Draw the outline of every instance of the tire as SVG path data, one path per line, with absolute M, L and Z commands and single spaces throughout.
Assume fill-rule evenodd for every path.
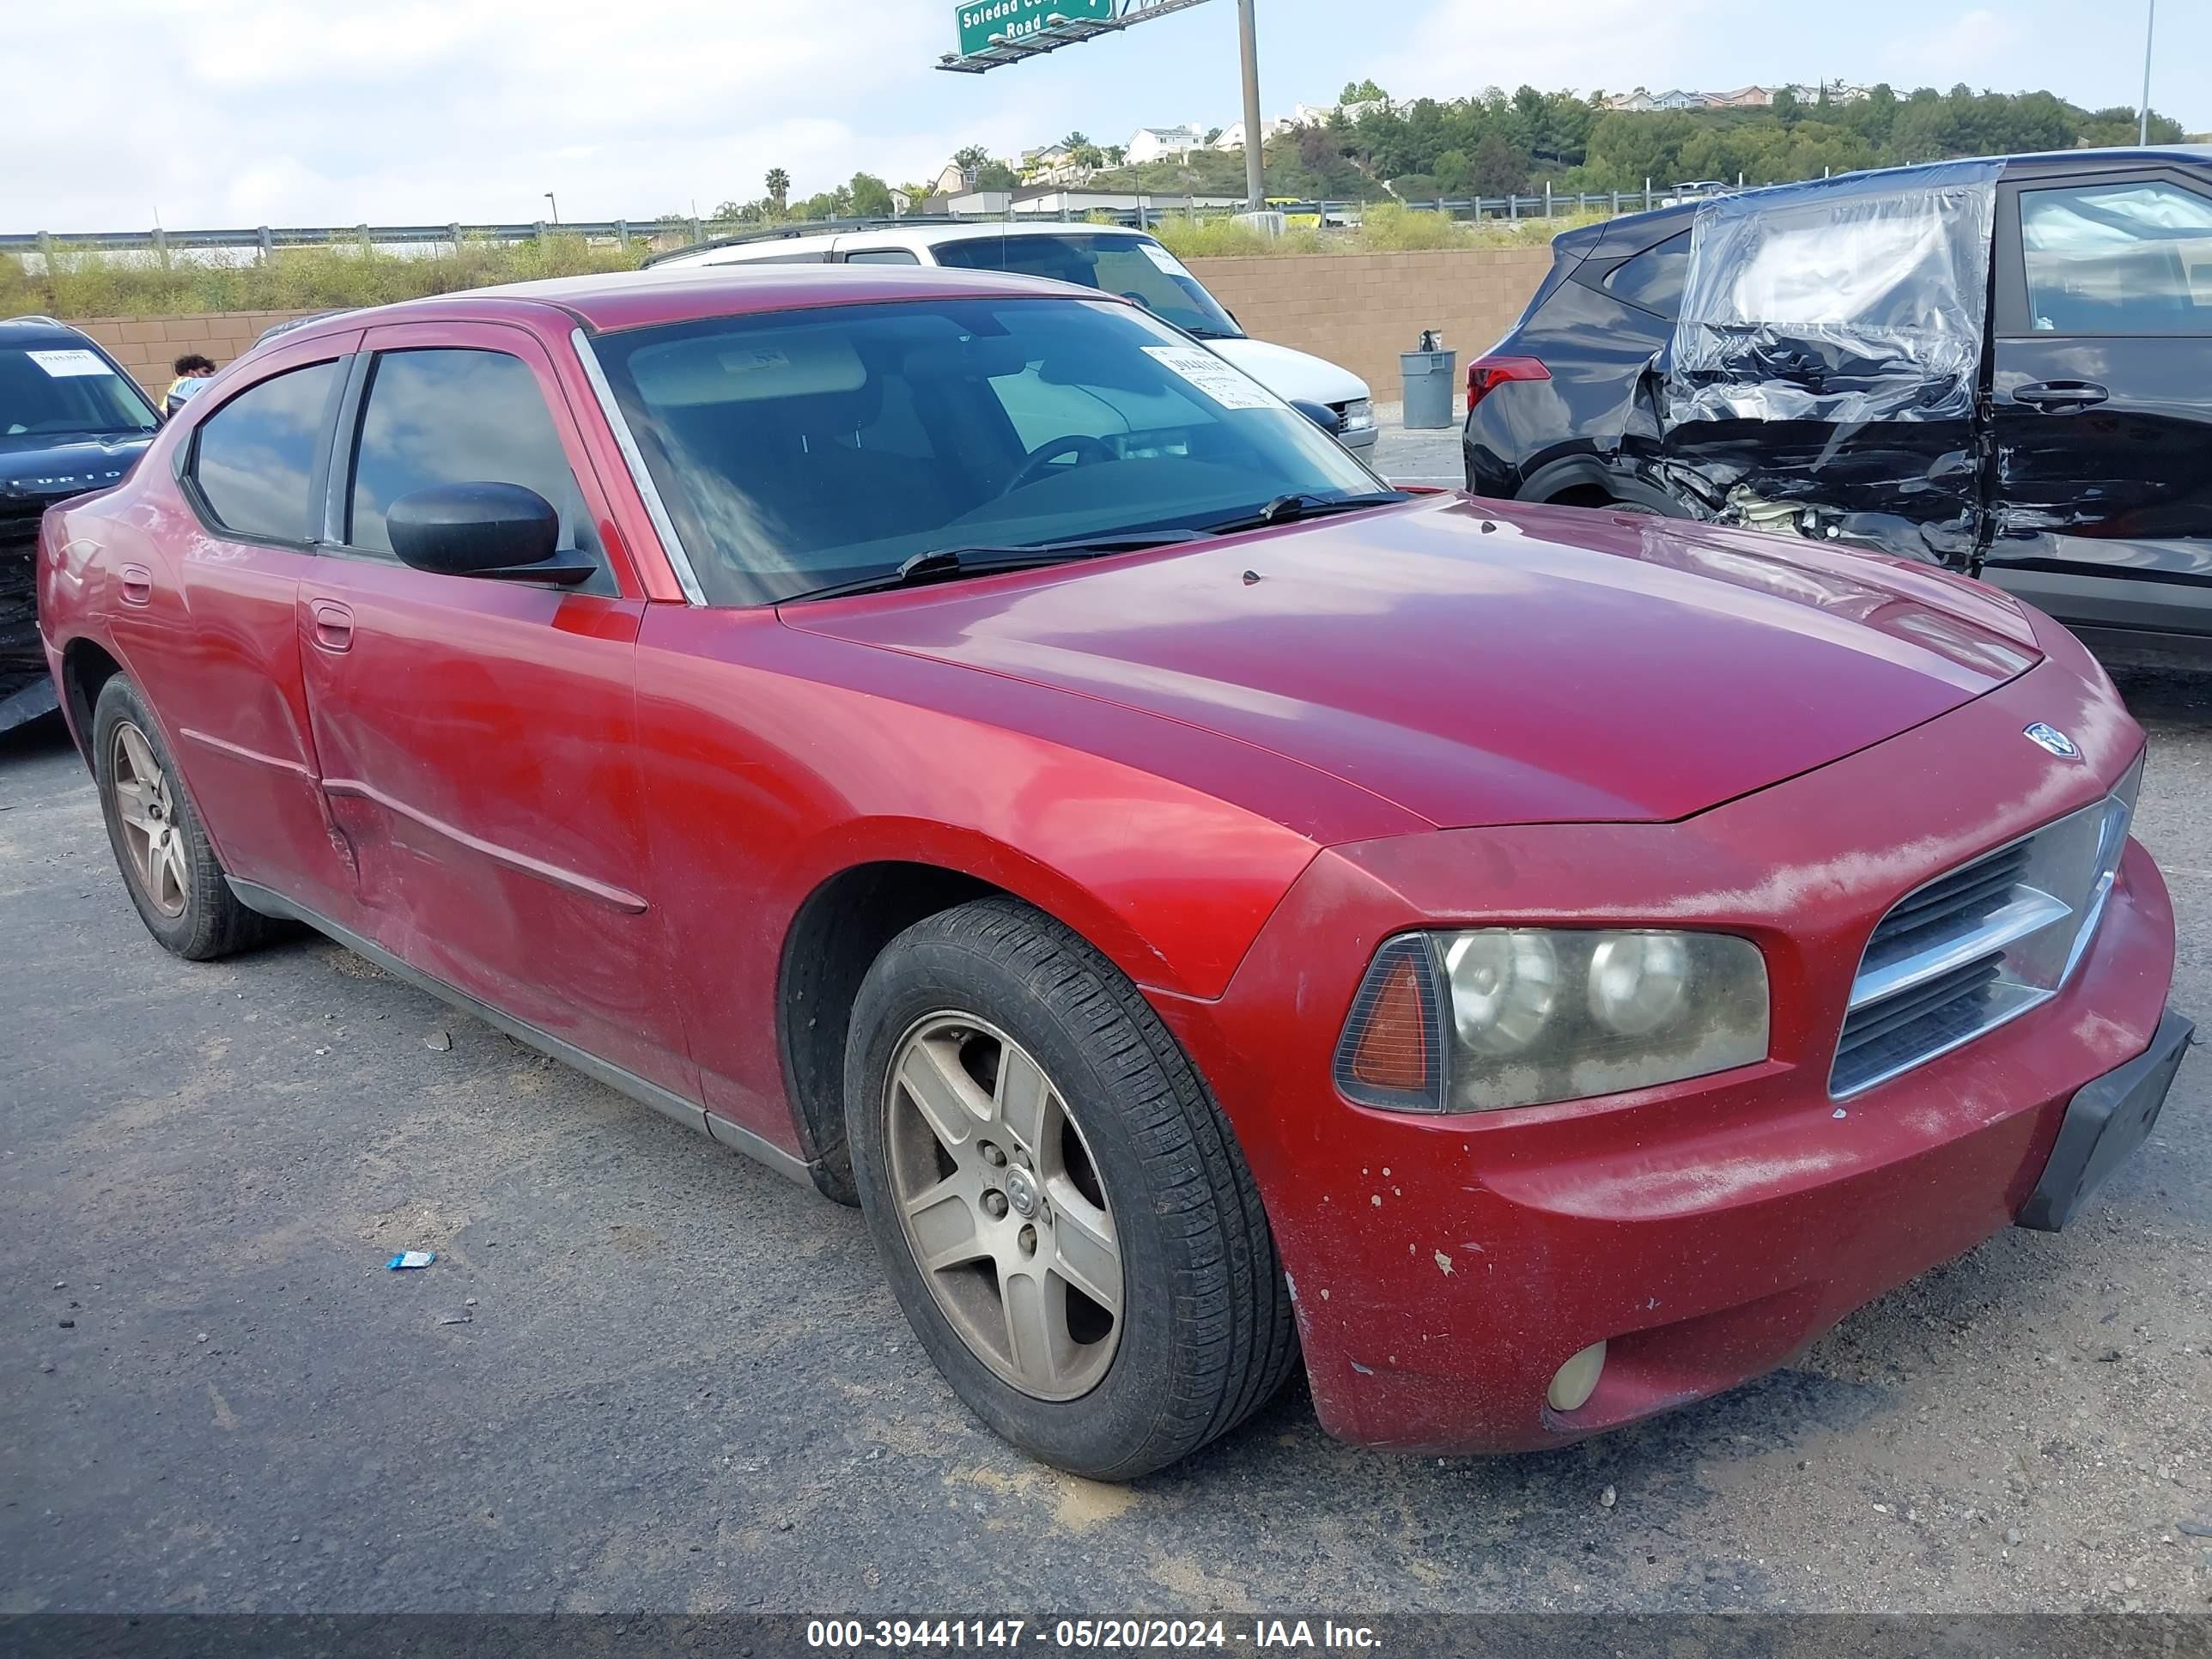
M 857 997 L 845 1060 L 848 1138 L 860 1200 L 894 1293 L 921 1343 L 965 1404 L 997 1433 L 1039 1460 L 1091 1479 L 1130 1480 L 1173 1463 L 1249 1418 L 1276 1394 L 1297 1358 L 1293 1310 L 1255 1186 L 1225 1121 L 1178 1044 L 1131 982 L 1079 936 L 1019 901 L 992 897 L 930 916 L 895 938 L 868 971 Z M 963 1121 L 976 1142 L 955 1158 L 904 1078 L 937 1079 L 956 1063 L 974 1089 L 956 1097 L 990 1109 L 995 1088 L 1033 1104 Z M 1101 1326 L 1107 1274 L 1095 1267 L 1102 1220 L 1118 1255 L 1119 1306 Z M 1045 1304 L 1045 1340 L 1023 1353 L 1008 1297 L 1019 1310 Z M 933 1271 L 921 1265 L 924 1235 L 945 1259 L 989 1243 L 995 1256 Z M 906 1219 L 901 1199 L 937 1191 L 922 1161 L 953 1194 Z M 1048 1125 L 1034 1149 L 1014 1127 L 1025 1121 Z M 1061 1324 L 1050 1327 L 1054 1277 L 1061 1275 Z M 1020 1253 L 1024 1230 L 1042 1240 L 1035 1258 Z M 1055 1100 L 1073 1130 L 1048 1128 Z M 957 1237 L 963 1215 L 975 1238 Z
M 92 747 L 97 787 L 109 839 L 131 897 L 149 933 L 167 950 L 189 961 L 211 960 L 258 943 L 267 936 L 270 924 L 240 903 L 231 890 L 165 740 L 133 684 L 118 673 L 103 684 L 94 713 Z M 143 830 L 126 822 L 125 796 L 130 796 L 133 818 L 155 827 Z

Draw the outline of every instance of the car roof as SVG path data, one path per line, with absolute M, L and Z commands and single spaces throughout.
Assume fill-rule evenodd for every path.
M 0 319 L 0 343 L 13 348 L 36 348 L 48 345 L 64 347 L 97 345 L 97 342 L 82 331 L 56 319 L 46 315 L 32 314 Z
M 687 266 L 572 276 L 494 286 L 336 313 L 303 324 L 270 341 L 288 345 L 320 335 L 410 322 L 465 319 L 542 321 L 549 307 L 591 332 L 606 332 L 669 323 L 832 306 L 921 300 L 1005 297 L 1064 298 L 1128 303 L 1090 289 L 1041 278 L 931 266 L 836 266 L 784 264 Z
M 655 256 L 649 264 L 738 262 L 788 258 L 793 251 L 831 246 L 848 240 L 872 246 L 929 247 L 964 240 L 1073 234 L 1152 239 L 1151 233 L 1131 227 L 1085 222 L 941 221 L 924 222 L 882 222 L 828 225 L 816 231 L 789 228 L 742 233 Z M 721 259 L 711 262 L 701 256 L 720 253 Z

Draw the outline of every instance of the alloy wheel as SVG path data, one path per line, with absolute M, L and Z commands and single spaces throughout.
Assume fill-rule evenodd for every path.
M 902 1231 L 937 1304 L 968 1347 L 1004 1382 L 1041 1401 L 1071 1401 L 1094 1388 L 1109 1368 L 1120 1338 L 1124 1291 L 1122 1262 L 1112 1213 L 1094 1162 L 1065 1097 L 1031 1055 L 1002 1031 L 972 1015 L 946 1011 L 920 1020 L 901 1041 L 886 1084 L 888 1169 Z
M 173 918 L 184 915 L 191 886 L 183 827 L 178 820 L 175 799 L 165 773 L 142 730 L 125 720 L 115 725 L 111 748 L 112 786 L 132 877 L 149 902 L 163 915 Z

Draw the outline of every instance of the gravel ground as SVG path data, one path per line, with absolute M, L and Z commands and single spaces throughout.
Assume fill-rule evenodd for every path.
M 122 893 L 82 767 L 52 726 L 0 744 L 0 1610 L 1004 1610 L 1011 1607 L 1218 1613 L 1253 1607 L 1354 1609 L 2179 1609 L 2212 1607 L 2212 1060 L 2185 1064 L 2160 1130 L 2065 1235 L 2009 1233 L 1855 1315 L 1796 1367 L 1702 1406 L 1560 1453 L 1486 1461 L 1392 1458 L 1327 1441 L 1301 1389 L 1184 1467 L 1126 1490 L 1067 1479 L 1028 1463 L 970 1420 L 918 1352 L 878 1277 L 860 1221 L 408 989 L 331 945 L 303 939 L 213 966 L 174 962 L 149 942 Z M 2212 997 L 2212 682 L 2135 678 L 2125 687 L 2156 740 L 2139 827 L 2172 883 L 2184 939 L 2175 1005 L 2203 1019 Z M 408 1246 L 440 1252 L 427 1272 L 385 1273 L 384 1259 Z

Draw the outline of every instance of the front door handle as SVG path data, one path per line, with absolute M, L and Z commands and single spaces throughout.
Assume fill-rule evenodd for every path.
M 343 605 L 330 600 L 319 599 L 309 602 L 314 642 L 319 647 L 331 653 L 343 653 L 349 649 L 353 640 L 353 620 L 351 613 Z
M 2109 399 L 2109 390 L 2102 385 L 2080 380 L 2061 380 L 2025 384 L 2012 390 L 2011 399 L 2047 413 L 2063 413 L 2099 404 Z

